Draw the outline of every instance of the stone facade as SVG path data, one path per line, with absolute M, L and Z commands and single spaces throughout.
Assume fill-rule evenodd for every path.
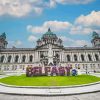
M 6 37 L 5 40 L 3 45 L 3 43 L 1 44 L 0 42 L 0 46 L 3 48 L 0 48 L 0 71 L 3 72 L 8 73 L 25 72 L 27 66 L 39 66 L 43 67 L 50 66 L 72 66 L 73 68 L 80 69 L 80 71 L 85 72 L 100 72 L 100 38 L 98 34 L 93 32 L 93 37 L 92 41 L 93 47 L 86 47 L 88 46 L 80 47 L 64 47 L 62 43 L 62 40 L 55 35 L 49 28 L 47 32 L 37 41 L 37 46 L 34 48 L 6 48 L 7 42 L 5 42 L 6 41 Z M 1 37 L 0 39 L 2 38 L 2 34 L 0 37 Z

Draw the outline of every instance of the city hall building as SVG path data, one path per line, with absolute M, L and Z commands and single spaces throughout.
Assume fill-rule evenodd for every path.
M 35 48 L 18 48 L 12 47 L 14 48 L 7 48 L 7 45 L 8 43 L 6 39 L 6 34 L 4 33 L 0 35 L 0 72 L 8 73 L 12 73 L 21 72 L 21 73 L 26 71 L 26 67 L 31 66 L 47 67 L 48 66 L 70 66 L 74 68 L 78 69 L 83 72 L 87 72 L 85 71 L 92 72 L 100 72 L 100 37 L 98 33 L 94 32 L 93 33 L 91 43 L 92 43 L 92 47 L 86 47 L 88 46 L 80 47 L 64 47 L 63 44 L 62 40 L 55 35 L 49 28 L 47 32 L 39 39 L 37 40 L 37 44 Z

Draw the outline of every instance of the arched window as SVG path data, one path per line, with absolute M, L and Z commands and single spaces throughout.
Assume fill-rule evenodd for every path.
M 25 62 L 26 57 L 25 54 L 22 58 L 22 62 Z
M 4 61 L 4 56 L 5 55 L 1 56 L 0 62 L 3 63 Z
M 88 56 L 89 61 L 92 61 L 91 55 L 89 53 Z
M 17 63 L 18 62 L 19 56 L 17 56 L 19 55 L 15 56 L 15 63 Z
M 8 63 L 12 62 L 11 61 L 11 56 L 12 55 L 8 56 Z
M 70 61 L 70 55 L 67 55 L 67 61 Z
M 77 55 L 74 55 L 74 61 L 77 61 Z
M 33 61 L 33 57 L 32 54 L 29 58 L 29 62 L 32 62 Z
M 82 53 L 81 58 L 81 60 L 84 61 L 84 55 Z
M 95 57 L 96 61 L 99 61 L 99 58 L 97 54 L 95 54 Z

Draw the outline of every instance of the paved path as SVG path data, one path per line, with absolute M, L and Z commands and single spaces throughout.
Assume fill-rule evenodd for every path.
M 0 86 L 0 93 L 16 94 L 33 95 L 67 95 L 71 94 L 69 95 L 74 94 L 88 93 L 91 92 L 100 91 L 100 84 L 96 84 L 87 86 L 80 87 L 76 87 L 72 88 L 74 87 L 64 88 L 54 88 L 56 89 L 48 88 L 49 89 L 43 88 L 24 88 L 16 87 L 18 88 L 13 87 L 9 87 L 1 85 Z
M 28 96 L 14 95 L 0 94 L 0 100 L 100 100 L 100 92 L 96 92 L 98 93 L 94 93 L 82 94 L 78 95 L 64 96 Z
M 90 75 L 97 76 L 95 77 L 100 77 L 100 73 L 91 73 Z

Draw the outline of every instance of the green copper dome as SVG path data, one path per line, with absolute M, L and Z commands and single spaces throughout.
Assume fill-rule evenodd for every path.
M 47 32 L 45 34 L 44 33 L 42 37 L 43 39 L 46 38 L 57 38 L 56 33 L 55 35 L 52 31 L 51 33 L 50 27 Z
M 93 39 L 95 38 L 99 38 L 99 34 L 94 31 L 92 35 Z
M 5 33 L 5 32 L 1 34 L 3 35 L 0 35 L 1 38 L 6 39 L 6 34 Z

